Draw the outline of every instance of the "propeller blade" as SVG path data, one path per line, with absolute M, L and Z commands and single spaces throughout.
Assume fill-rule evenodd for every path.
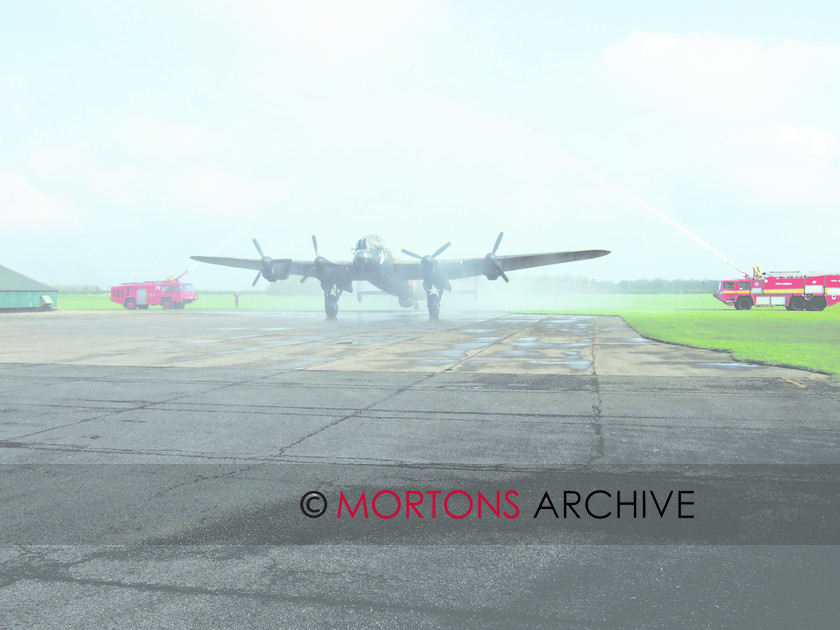
M 502 278 L 506 283 L 509 283 L 509 279 L 508 277 L 504 272 L 499 262 L 494 262 L 494 267 L 497 272 L 498 272 L 498 276 Z
M 252 287 L 255 287 L 262 274 L 262 273 L 261 269 L 256 276 L 252 284 Z
M 410 250 L 402 249 L 402 253 L 420 260 L 423 274 L 423 286 L 426 291 L 429 292 L 436 287 L 441 291 L 446 290 L 451 291 L 451 285 L 436 257 L 447 249 L 451 245 L 451 241 L 441 246 L 431 255 L 422 256 Z
M 432 258 L 435 258 L 444 251 L 451 245 L 451 242 L 447 242 L 431 255 Z
M 300 281 L 300 284 L 303 284 L 308 278 L 313 276 L 317 271 L 317 265 L 313 265 L 305 274 Z
M 265 257 L 264 256 L 263 252 L 256 238 L 253 238 L 252 241 L 257 250 L 260 255 L 261 258 Z
M 314 249 L 317 258 L 319 256 L 318 249 L 318 245 L 316 235 L 312 234 L 312 241 Z
M 503 237 L 504 232 L 502 231 L 501 231 L 498 236 L 495 242 L 494 246 L 491 253 L 495 254 L 498 248 Z

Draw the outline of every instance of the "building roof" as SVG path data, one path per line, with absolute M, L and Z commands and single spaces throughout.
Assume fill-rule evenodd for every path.
M 56 292 L 57 290 L 6 267 L 0 265 L 0 291 L 19 291 Z

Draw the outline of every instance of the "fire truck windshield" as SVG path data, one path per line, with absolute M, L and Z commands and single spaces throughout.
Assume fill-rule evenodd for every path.
M 193 285 L 189 284 L 184 284 L 181 286 L 181 290 L 185 292 L 193 292 L 194 290 Z

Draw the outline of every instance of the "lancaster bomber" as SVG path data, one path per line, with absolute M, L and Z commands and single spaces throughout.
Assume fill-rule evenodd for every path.
M 338 299 L 343 292 L 352 292 L 353 281 L 367 281 L 383 291 L 397 297 L 401 307 L 414 307 L 415 297 L 411 282 L 421 280 L 425 291 L 430 320 L 439 318 L 440 304 L 444 291 L 451 291 L 450 280 L 484 275 L 489 280 L 502 279 L 509 282 L 506 272 L 535 267 L 595 258 L 610 254 L 608 250 L 590 250 L 498 256 L 496 252 L 504 235 L 500 232 L 491 251 L 482 258 L 442 260 L 436 258 L 452 244 L 447 242 L 431 254 L 422 256 L 404 248 L 401 252 L 416 260 L 400 260 L 395 257 L 378 235 L 368 235 L 358 240 L 354 248 L 352 262 L 332 262 L 319 254 L 317 237 L 311 236 L 316 258 L 311 261 L 272 258 L 265 255 L 256 239 L 252 241 L 260 255 L 260 259 L 248 259 L 202 256 L 191 256 L 194 261 L 258 271 L 252 286 L 262 277 L 271 282 L 287 279 L 291 275 L 301 275 L 301 284 L 311 277 L 319 280 L 325 296 L 325 311 L 328 318 L 335 318 L 338 312 Z

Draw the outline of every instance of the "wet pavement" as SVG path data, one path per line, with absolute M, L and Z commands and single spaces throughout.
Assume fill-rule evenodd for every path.
M 829 378 L 809 372 L 740 363 L 723 354 L 643 340 L 619 318 L 470 313 L 431 322 L 422 313 L 360 313 L 327 320 L 316 314 L 149 312 L 4 314 L 0 326 L 0 627 L 321 627 L 406 625 L 410 627 L 827 627 L 840 613 L 833 589 L 840 575 L 834 492 L 840 460 L 840 386 Z M 578 521 L 533 518 L 543 492 L 550 491 L 561 509 L 564 489 L 618 488 L 678 488 L 693 491 L 695 520 L 674 521 L 664 530 L 649 519 Z M 515 489 L 521 519 L 432 519 L 427 498 L 420 521 L 402 504 L 398 519 L 337 520 L 340 496 L 389 490 L 381 509 L 407 493 L 458 489 L 472 496 Z M 303 516 L 300 496 L 313 489 L 324 493 L 331 507 L 322 519 Z
M 816 378 L 808 372 L 736 363 L 728 354 L 654 342 L 640 337 L 618 317 L 483 314 L 451 315 L 440 321 L 429 321 L 425 313 L 351 313 L 331 321 L 318 314 L 220 313 L 159 311 L 127 312 L 57 313 L 30 315 L 6 315 L 0 322 L 0 362 L 5 363 L 197 368 L 248 367 L 366 372 L 450 372 L 544 374 L 597 374 L 603 376 L 716 376 L 747 368 L 748 375 L 760 377 Z

